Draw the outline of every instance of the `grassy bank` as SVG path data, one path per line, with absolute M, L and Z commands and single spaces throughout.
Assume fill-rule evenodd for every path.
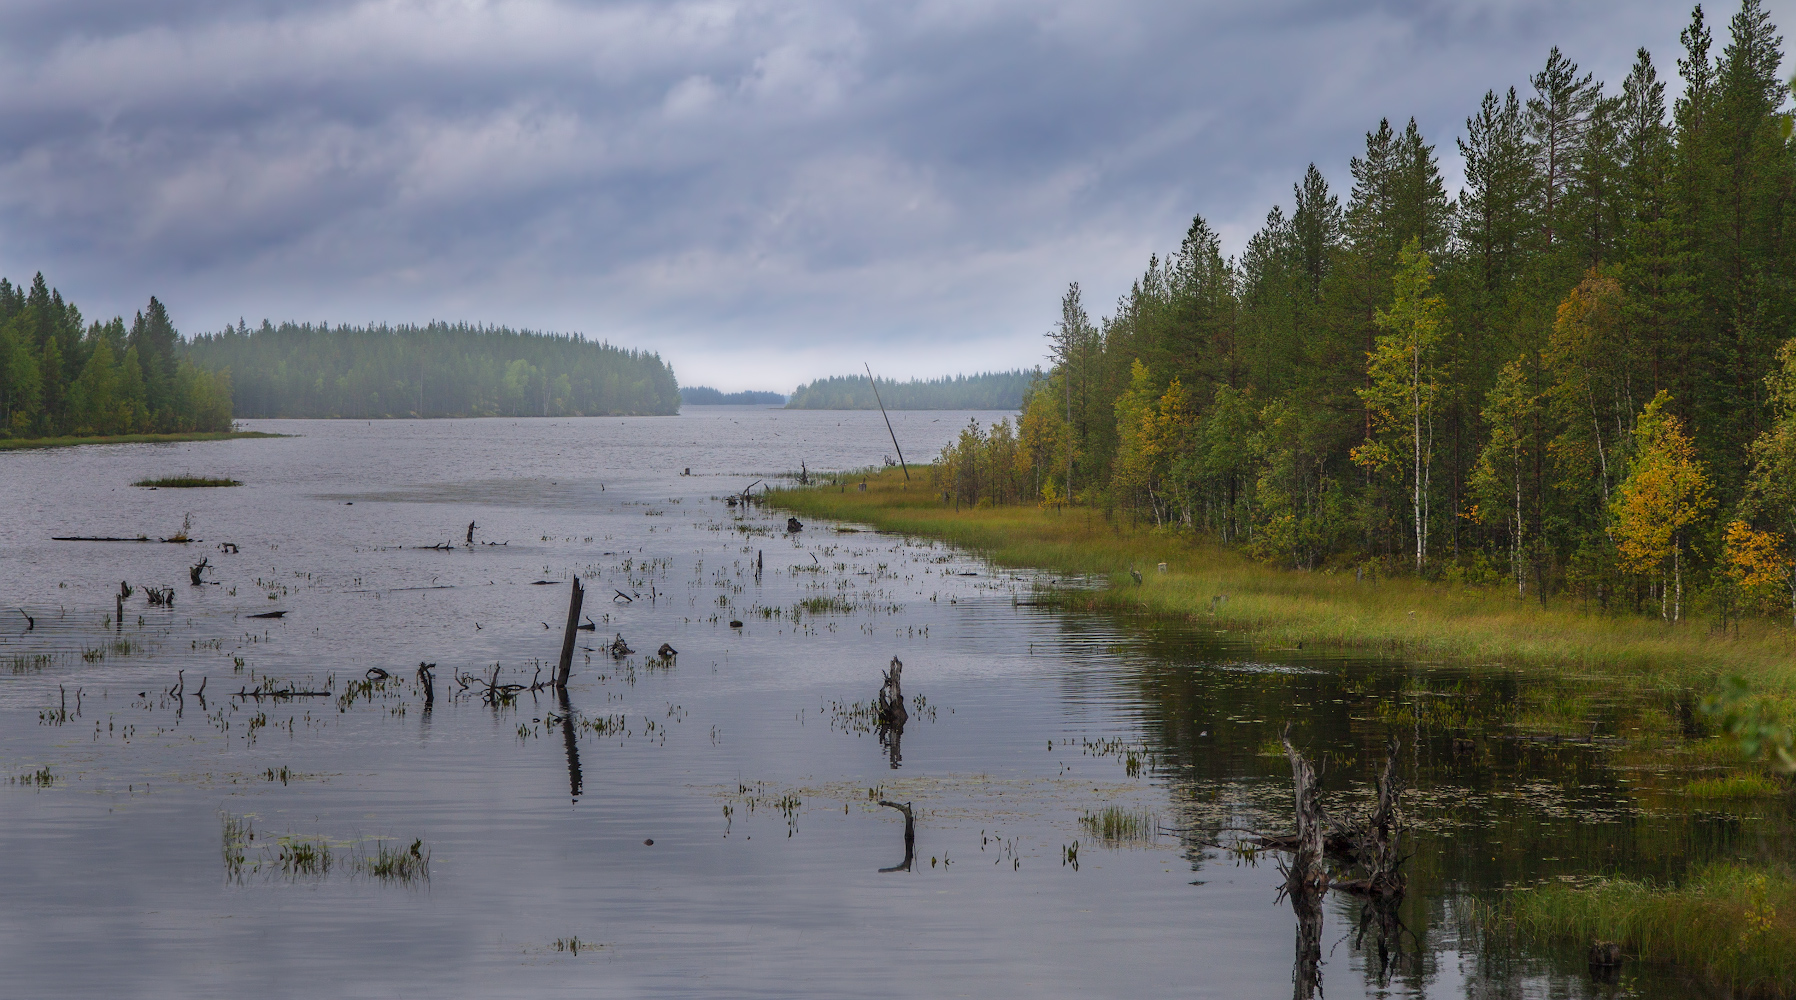
M 1716 864 L 1697 870 L 1676 887 L 1619 879 L 1605 879 L 1586 886 L 1546 885 L 1517 891 L 1491 913 L 1491 926 L 1537 940 L 1547 940 L 1582 947 L 1597 941 L 1616 942 L 1626 955 L 1648 962 L 1668 962 L 1701 972 L 1738 995 L 1788 997 L 1796 990 L 1796 880 L 1787 868 Z
M 1795 635 L 1777 621 L 1748 621 L 1723 635 L 1704 622 L 1669 623 L 1639 615 L 1605 613 L 1562 598 L 1545 608 L 1504 588 L 1469 587 L 1400 577 L 1358 580 L 1352 575 L 1287 570 L 1261 565 L 1230 549 L 1184 535 L 1106 522 L 1101 513 L 1080 508 L 1053 510 L 1022 506 L 955 510 L 942 504 L 920 474 L 907 483 L 897 469 L 866 478 L 867 490 L 829 486 L 774 491 L 769 502 L 797 514 L 869 524 L 880 529 L 934 538 L 976 551 L 1002 565 L 1106 576 L 1112 585 L 1102 590 L 1061 592 L 1055 599 L 1074 607 L 1126 610 L 1184 617 L 1209 627 L 1238 631 L 1265 646 L 1319 645 L 1484 664 L 1541 665 L 1604 673 L 1625 673 L 1645 682 L 1708 687 L 1719 674 L 1741 674 L 1761 691 L 1785 696 L 1796 691 Z
M 229 432 L 199 432 L 152 434 L 138 434 L 82 437 L 72 436 L 34 438 L 0 438 L 0 451 L 67 447 L 83 445 L 97 445 L 210 441 L 246 438 L 269 438 L 289 436 L 266 432 L 233 431 Z

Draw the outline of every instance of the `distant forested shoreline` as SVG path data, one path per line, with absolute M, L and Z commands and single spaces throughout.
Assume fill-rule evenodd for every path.
M 40 271 L 27 288 L 0 277 L 0 438 L 81 437 L 230 431 L 232 419 L 230 373 L 209 372 L 192 364 L 163 304 L 153 297 L 128 328 L 122 317 L 86 325 L 78 308 L 49 286 Z
M 1016 410 L 1021 408 L 1026 391 L 1038 374 L 1027 370 L 1018 370 L 946 377 L 938 379 L 901 382 L 879 381 L 877 397 L 866 375 L 853 375 L 821 379 L 798 386 L 786 406 L 795 409 L 875 409 L 881 401 L 887 409 L 914 410 L 931 409 Z
M 444 324 L 356 327 L 285 323 L 276 326 L 265 321 L 258 329 L 243 325 L 194 338 L 187 353 L 200 368 L 230 372 L 235 412 L 241 418 L 336 418 L 523 416 L 668 415 L 677 413 L 681 396 L 672 370 L 657 354 L 617 347 L 577 336 L 463 324 Z
M 703 386 L 685 386 L 680 389 L 681 402 L 688 405 L 780 405 L 785 403 L 787 398 L 784 394 L 768 391 L 749 390 L 726 394 L 714 388 Z

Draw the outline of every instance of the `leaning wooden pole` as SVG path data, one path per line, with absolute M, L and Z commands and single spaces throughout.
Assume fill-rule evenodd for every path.
M 576 638 L 578 622 L 583 603 L 584 590 L 576 575 L 572 582 L 572 587 L 563 643 L 555 682 L 557 689 L 565 689 L 569 679 Z
M 871 373 L 870 364 L 864 364 L 869 374 L 869 379 L 876 396 L 876 401 L 879 406 L 900 461 L 907 483 L 909 480 L 908 469 L 889 420 L 889 416 L 884 409 L 883 402 L 878 393 L 876 381 Z

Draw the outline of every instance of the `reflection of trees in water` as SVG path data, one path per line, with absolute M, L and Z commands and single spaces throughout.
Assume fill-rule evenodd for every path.
M 1125 716 L 1138 709 L 1151 774 L 1166 783 L 1184 855 L 1194 871 L 1217 862 L 1216 844 L 1227 842 L 1231 827 L 1253 826 L 1266 815 L 1289 818 L 1291 779 L 1283 754 L 1262 754 L 1288 720 L 1320 757 L 1326 802 L 1369 790 L 1388 738 L 1404 738 L 1403 770 L 1415 791 L 1411 811 L 1424 824 L 1407 838 L 1409 893 L 1366 917 L 1355 899 L 1340 914 L 1353 931 L 1345 943 L 1364 954 L 1368 982 L 1398 981 L 1420 990 L 1435 959 L 1423 944 L 1436 926 L 1451 940 L 1473 940 L 1478 933 L 1464 901 L 1477 892 L 1559 876 L 1615 869 L 1637 877 L 1678 878 L 1694 858 L 1767 851 L 1766 843 L 1791 843 L 1796 809 L 1781 806 L 1745 817 L 1659 809 L 1642 799 L 1640 772 L 1664 770 L 1666 744 L 1638 734 L 1691 737 L 1686 694 L 1636 691 L 1594 678 L 1552 678 L 1499 667 L 1460 667 L 1255 650 L 1183 624 L 1094 614 L 1062 616 L 1059 649 L 1074 663 L 1123 666 L 1121 670 L 1068 670 L 1061 681 L 1064 699 L 1082 707 L 1118 698 Z

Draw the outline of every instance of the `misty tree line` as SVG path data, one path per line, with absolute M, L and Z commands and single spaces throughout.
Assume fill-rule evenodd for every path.
M 1456 141 L 1465 162 L 1465 186 L 1449 198 L 1431 145 L 1415 127 L 1380 122 L 1351 164 L 1344 204 L 1313 164 L 1295 186 L 1292 208 L 1274 207 L 1239 259 L 1224 259 L 1212 229 L 1197 217 L 1175 256 L 1154 259 L 1109 316 L 1093 323 L 1074 284 L 1051 336 L 1053 371 L 1033 388 L 1017 427 L 969 428 L 937 464 L 943 495 L 958 502 L 1073 502 L 1215 537 L 1271 562 L 1304 569 L 1399 571 L 1509 587 L 1533 599 L 1564 592 L 1678 619 L 1698 598 L 1723 616 L 1747 602 L 1796 612 L 1796 201 L 1796 153 L 1780 68 L 1782 40 L 1757 0 L 1745 0 L 1719 40 L 1698 6 L 1680 37 L 1675 101 L 1644 47 L 1619 88 L 1605 87 L 1555 49 L 1524 88 L 1487 92 Z
M 786 406 L 795 409 L 876 409 L 880 402 L 888 409 L 1019 409 L 1033 378 L 1033 373 L 1020 370 L 953 376 L 929 380 L 914 379 L 907 382 L 879 381 L 877 397 L 866 375 L 854 375 L 826 378 L 799 385 Z
M 187 349 L 197 365 L 231 373 L 235 410 L 239 417 L 325 418 L 632 415 L 677 413 L 681 397 L 672 371 L 657 354 L 620 348 L 579 337 L 464 324 L 338 326 L 285 323 L 276 326 L 266 321 L 258 328 L 239 326 L 196 337 Z
M 86 325 L 78 308 L 51 289 L 40 272 L 27 288 L 0 277 L 0 436 L 99 435 L 229 430 L 232 423 L 230 373 L 211 373 L 195 366 L 188 357 L 162 303 L 153 297 L 127 328 L 122 317 Z

